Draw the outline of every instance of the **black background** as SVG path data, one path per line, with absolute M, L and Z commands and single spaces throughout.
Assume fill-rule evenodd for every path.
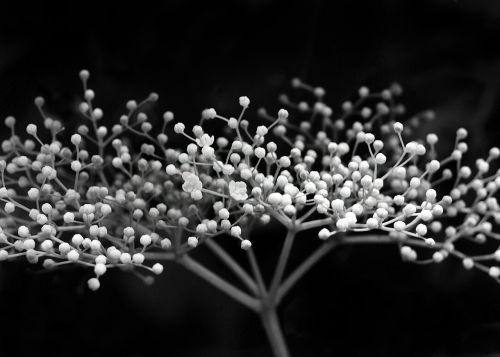
M 98 104 L 109 118 L 116 118 L 123 112 L 126 99 L 142 99 L 152 90 L 161 94 L 156 114 L 172 109 L 179 120 L 194 124 L 203 108 L 212 106 L 229 115 L 237 113 L 239 95 L 249 95 L 253 110 L 262 105 L 273 111 L 279 109 L 277 95 L 289 89 L 289 81 L 294 75 L 327 89 L 327 100 L 335 110 L 363 84 L 378 90 L 397 80 L 405 87 L 404 102 L 410 114 L 432 107 L 439 118 L 424 129 L 439 132 L 445 147 L 459 125 L 469 128 L 471 157 L 486 155 L 489 146 L 498 145 L 500 97 L 500 2 L 491 0 L 447 1 L 424 0 L 416 1 L 270 1 L 207 2 L 177 1 L 112 5 L 69 2 L 64 5 L 3 3 L 0 15 L 0 116 L 15 115 L 21 124 L 39 121 L 31 101 L 38 94 L 46 97 L 48 110 L 71 128 L 81 120 L 74 112 L 81 92 L 77 72 L 84 67 L 91 71 L 91 87 L 96 90 Z M 171 264 L 153 286 L 146 286 L 130 274 L 116 272 L 106 276 L 98 293 L 90 293 L 84 286 L 91 273 L 80 270 L 62 270 L 56 273 L 41 273 L 23 263 L 2 263 L 0 270 L 0 355 L 105 356 L 268 356 L 269 349 L 257 317 L 182 269 Z M 280 312 L 293 356 L 412 356 L 487 355 L 500 352 L 500 287 L 482 273 L 464 271 L 457 262 L 447 262 L 438 266 L 422 267 L 401 263 L 395 247 L 371 247 L 341 248 L 322 261 L 284 302 Z M 254 245 L 269 269 L 279 247 L 276 232 L 262 231 Z M 314 236 L 299 238 L 294 264 L 318 243 Z M 201 248 L 197 257 L 218 270 L 218 264 Z M 237 255 L 242 253 L 230 241 L 226 244 Z

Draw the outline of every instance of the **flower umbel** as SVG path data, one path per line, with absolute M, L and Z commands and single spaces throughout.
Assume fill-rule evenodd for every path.
M 477 159 L 473 167 L 465 164 L 467 130 L 458 128 L 454 147 L 448 155 L 438 155 L 439 136 L 430 132 L 423 141 L 413 137 L 413 128 L 435 118 L 433 112 L 427 111 L 415 116 L 407 126 L 402 119 L 406 109 L 396 102 L 402 91 L 397 83 L 377 93 L 361 86 L 356 102 L 342 102 L 338 114 L 324 102 L 325 90 L 294 79 L 291 86 L 313 96 L 314 102 L 293 102 L 285 94 L 279 98 L 284 107 L 273 115 L 262 109 L 257 110 L 260 122 L 253 128 L 245 117 L 251 101 L 247 96 L 239 96 L 240 114 L 226 117 L 212 108 L 203 110 L 199 124 L 190 129 L 182 122 L 174 123 L 174 113 L 165 111 L 161 128 L 154 132 L 144 104 L 158 101 L 158 95 L 152 92 L 143 102 L 127 101 L 127 111 L 111 128 L 99 124 L 105 113 L 93 103 L 96 94 L 87 85 L 90 74 L 84 70 L 79 74 L 83 84 L 83 99 L 78 108 L 86 122 L 67 138 L 61 122 L 45 114 L 43 97 L 35 98 L 45 130 L 31 122 L 26 128 L 27 140 L 21 141 L 14 116 L 4 121 L 12 136 L 1 143 L 0 175 L 0 260 L 24 257 L 32 264 L 41 262 L 48 270 L 68 263 L 92 268 L 87 287 L 97 290 L 109 269 L 120 267 L 137 272 L 141 268 L 149 273 L 142 278 L 147 282 L 164 270 L 158 259 L 172 260 L 184 266 L 261 316 L 267 327 L 275 320 L 270 316 L 293 285 L 319 259 L 338 244 L 361 243 L 393 243 L 404 262 L 423 264 L 440 263 L 449 257 L 460 259 L 465 270 L 478 269 L 500 282 L 498 234 L 495 229 L 500 223 L 500 206 L 496 198 L 500 184 L 500 171 L 492 172 L 492 162 L 500 157 L 500 149 L 492 148 L 486 157 Z M 267 243 L 251 238 L 253 228 L 274 222 L 281 224 L 288 232 L 269 287 L 264 284 L 253 247 Z M 318 249 L 286 278 L 285 271 L 295 235 L 312 229 L 322 241 Z M 191 257 L 191 250 L 209 248 L 233 271 L 248 291 L 244 291 L 219 277 Z M 217 242 L 223 236 L 237 243 L 248 257 L 253 275 L 249 275 Z M 276 356 L 288 356 L 283 337 L 276 336 L 278 325 L 268 331 Z M 223 124 L 226 134 L 213 136 L 206 133 L 203 125 L 207 121 Z M 168 134 L 178 135 L 187 141 L 185 148 L 170 147 Z M 481 248 L 468 252 L 460 250 L 462 240 L 472 241 Z M 143 143 L 137 151 L 132 144 L 134 137 L 140 137 Z M 263 298 L 269 308 L 261 309 Z

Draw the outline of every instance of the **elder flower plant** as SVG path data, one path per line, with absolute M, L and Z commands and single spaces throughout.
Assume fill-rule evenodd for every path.
M 374 94 L 362 86 L 355 102 L 345 101 L 337 113 L 323 101 L 325 91 L 294 78 L 292 87 L 310 96 L 313 100 L 295 102 L 284 95 L 279 98 L 284 107 L 274 116 L 263 109 L 257 110 L 261 125 L 251 125 L 245 117 L 251 100 L 244 96 L 238 98 L 242 110 L 234 117 L 222 115 L 212 108 L 203 110 L 199 124 L 188 129 L 181 121 L 174 124 L 174 113 L 167 111 L 155 130 L 144 110 L 146 105 L 159 99 L 154 92 L 141 102 L 127 101 L 125 114 L 110 128 L 99 124 L 105 113 L 94 104 L 95 92 L 87 86 L 90 72 L 83 70 L 79 74 L 83 84 L 83 99 L 78 109 L 88 122 L 79 126 L 76 133 L 66 133 L 62 122 L 53 119 L 44 111 L 44 98 L 34 99 L 43 120 L 43 129 L 33 122 L 22 130 L 16 128 L 14 117 L 8 116 L 4 121 L 12 135 L 1 143 L 0 172 L 1 176 L 0 261 L 23 257 L 31 264 L 41 263 L 46 270 L 70 264 L 89 267 L 88 289 L 98 290 L 108 269 L 118 268 L 142 277 L 147 283 L 164 269 L 160 261 L 169 260 L 180 264 L 259 315 L 275 356 L 290 356 L 276 312 L 282 300 L 315 263 L 337 246 L 352 244 L 394 244 L 405 262 L 423 264 L 439 263 L 448 258 L 460 259 L 465 269 L 479 269 L 500 282 L 500 251 L 496 242 L 500 237 L 492 228 L 500 222 L 500 207 L 495 196 L 500 185 L 500 171 L 491 172 L 489 164 L 500 156 L 499 148 L 492 148 L 486 158 L 476 160 L 474 168 L 464 165 L 461 158 L 467 152 L 466 129 L 458 129 L 454 147 L 448 155 L 437 155 L 438 135 L 431 133 L 423 140 L 412 138 L 414 129 L 423 121 L 433 119 L 433 112 L 420 113 L 405 124 L 397 120 L 405 114 L 404 107 L 396 102 L 403 89 L 397 84 Z M 252 245 L 264 244 L 251 236 L 253 226 L 277 223 L 287 229 L 272 277 L 264 277 Z M 289 274 L 285 274 L 295 237 L 305 231 L 315 231 L 318 238 L 318 248 Z M 239 284 L 225 280 L 195 260 L 190 253 L 197 247 L 205 247 L 216 255 L 234 274 Z M 240 246 L 251 268 L 249 272 L 217 242 L 230 236 Z M 184 136 L 186 147 L 169 147 L 169 135 Z M 481 246 L 480 255 L 465 252 L 463 241 L 471 241 Z M 133 144 L 139 139 L 142 143 L 138 148 Z

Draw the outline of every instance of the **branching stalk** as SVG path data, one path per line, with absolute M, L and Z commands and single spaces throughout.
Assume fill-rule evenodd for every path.
M 184 256 L 178 260 L 180 264 L 197 275 L 235 300 L 253 311 L 259 311 L 260 307 L 259 301 L 238 289 L 193 259 L 188 256 Z

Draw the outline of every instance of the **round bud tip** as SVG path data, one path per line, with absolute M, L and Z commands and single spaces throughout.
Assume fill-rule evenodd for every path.
M 239 98 L 239 102 L 240 106 L 242 106 L 244 108 L 248 108 L 248 107 L 250 103 L 250 99 L 246 96 L 242 96 L 240 97 Z
M 26 132 L 30 135 L 36 135 L 37 131 L 37 126 L 34 124 L 28 124 L 26 128 Z
M 152 269 L 154 273 L 154 274 L 159 275 L 163 272 L 164 268 L 162 264 L 158 263 L 157 263 L 153 265 Z
M 40 96 L 37 96 L 34 100 L 34 102 L 35 106 L 39 107 L 39 108 L 43 106 L 45 102 L 44 98 Z
M 468 134 L 467 130 L 463 128 L 459 128 L 456 133 L 457 137 L 458 140 L 462 140 L 466 138 Z
M 166 111 L 163 115 L 163 119 L 167 122 L 169 122 L 173 120 L 174 118 L 174 113 L 170 111 Z
M 318 87 L 314 88 L 313 92 L 314 94 L 317 98 L 321 98 L 325 96 L 326 92 L 325 91 L 322 87 Z
M 280 109 L 278 112 L 278 118 L 281 120 L 286 120 L 288 118 L 289 114 L 287 110 L 285 109 Z
M 98 279 L 96 278 L 90 278 L 87 283 L 90 290 L 95 291 L 99 289 L 100 285 L 100 283 Z
M 9 127 L 10 128 L 14 127 L 15 123 L 16 123 L 16 119 L 12 116 L 9 116 L 5 118 L 4 122 L 5 126 Z
M 79 76 L 82 81 L 84 81 L 88 80 L 88 79 L 90 75 L 89 71 L 84 69 L 79 72 Z
M 360 88 L 359 87 L 358 93 L 361 98 L 363 98 L 367 97 L 370 93 L 369 89 L 365 86 L 364 86 Z
M 293 78 L 291 82 L 291 86 L 294 88 L 297 88 L 301 86 L 302 82 L 299 78 L 295 77 L 297 78 Z
M 393 124 L 394 131 L 397 133 L 401 133 L 402 132 L 404 128 L 402 123 L 398 122 L 397 122 Z
M 149 94 L 148 100 L 154 102 L 158 101 L 159 97 L 159 95 L 157 93 L 153 92 Z
M 241 245 L 241 249 L 246 250 L 250 249 L 252 245 L 252 243 L 248 240 L 244 239 L 246 240 L 242 240 Z

